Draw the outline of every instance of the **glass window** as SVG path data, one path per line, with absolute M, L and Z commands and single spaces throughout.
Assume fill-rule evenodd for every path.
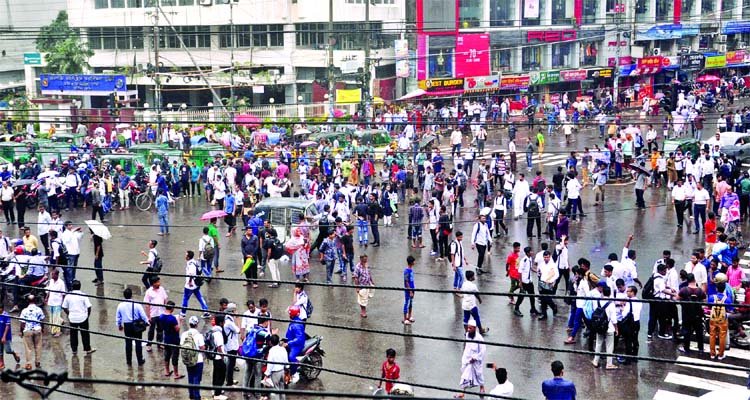
M 452 48 L 439 48 L 437 49 L 430 49 L 429 64 L 429 77 L 432 78 L 451 77 L 453 74 L 453 67 L 452 63 L 453 59 L 452 52 L 456 49 Z
M 482 19 L 482 14 L 483 10 L 482 5 L 482 0 L 459 0 L 459 12 L 461 24 L 460 26 L 463 28 L 479 27 Z
M 695 0 L 682 0 L 681 11 L 682 18 L 687 18 L 687 17 L 691 16 Z
M 673 0 L 656 0 L 656 22 L 664 22 L 668 21 L 673 20 L 674 16 L 673 11 Z
M 95 0 L 94 5 L 95 5 L 95 9 L 102 9 L 109 8 L 108 0 Z
M 567 67 L 571 65 L 571 59 L 572 45 L 569 43 L 564 43 L 560 44 L 552 44 L 552 55 L 551 64 L 552 68 L 556 68 Z
M 709 14 L 714 12 L 715 8 L 715 0 L 702 0 L 701 5 L 701 13 L 705 15 L 705 14 Z
M 142 0 L 128 0 L 127 3 L 129 8 L 141 8 L 142 6 Z
M 177 2 L 176 0 L 160 0 L 161 5 L 164 6 L 175 6 Z
M 284 36 L 283 25 L 280 24 L 268 25 L 269 34 L 269 38 L 268 47 L 284 47 Z
M 128 28 L 115 28 L 116 38 L 115 37 L 116 44 L 116 48 L 121 50 L 125 50 L 130 48 L 129 43 L 129 32 Z
M 224 25 L 219 27 L 219 44 L 220 48 L 227 48 L 232 47 L 232 42 L 231 27 Z M 239 28 L 238 26 L 235 26 L 235 30 Z
M 195 0 L 179 0 L 179 5 L 182 6 L 192 6 L 195 4 Z
M 131 27 L 131 49 L 144 49 L 144 37 L 145 35 L 143 27 Z
M 743 0 L 742 13 L 742 19 L 750 19 L 750 0 Z
M 522 49 L 522 70 L 537 70 L 541 68 L 541 60 L 542 48 L 538 46 L 528 47 Z
M 102 48 L 101 39 L 101 28 L 90 28 L 87 30 L 88 40 L 88 48 L 96 50 Z
M 324 49 L 326 45 L 327 23 L 303 23 L 295 25 L 296 32 L 295 37 L 296 45 L 302 47 L 308 47 Z
M 191 27 L 196 30 L 196 47 L 201 48 L 211 48 L 211 35 L 209 26 L 196 26 L 198 27 Z
M 540 25 L 540 18 L 543 12 L 539 10 L 544 10 L 544 0 L 524 0 L 523 15 L 522 26 L 536 26 Z
M 600 2 L 597 0 L 583 0 L 583 24 L 593 24 L 597 23 L 598 11 L 599 13 L 598 7 Z
M 251 25 L 234 25 L 234 47 L 252 47 Z
M 111 8 L 125 8 L 125 0 L 111 0 Z
M 511 63 L 512 51 L 509 49 L 504 49 L 497 47 L 492 46 L 491 51 L 491 71 L 511 71 Z
M 517 1 L 511 0 L 490 0 L 490 26 L 513 26 L 516 13 Z
M 598 46 L 598 42 L 593 41 L 591 42 L 583 42 L 580 44 L 579 55 L 579 60 L 580 66 L 592 66 L 597 64 Z
M 649 8 L 650 4 L 648 0 L 635 0 L 636 22 L 644 22 L 648 21 L 649 17 Z
M 574 2 L 563 0 L 552 0 L 552 24 L 559 25 L 572 24 Z
M 727 19 L 731 19 L 735 8 L 736 8 L 736 0 L 722 0 L 721 4 L 722 10 L 722 14 L 720 18 Z
M 102 28 L 102 49 L 116 49 L 116 32 L 115 28 Z

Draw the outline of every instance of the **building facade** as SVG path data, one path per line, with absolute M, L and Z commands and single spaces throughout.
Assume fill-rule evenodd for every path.
M 329 1 L 321 0 L 159 0 L 158 8 L 155 0 L 67 0 L 71 26 L 81 28 L 95 54 L 89 61 L 94 73 L 121 72 L 128 76 L 129 89 L 135 84 L 142 102 L 154 103 L 154 73 L 158 71 L 162 89 L 162 106 L 170 103 L 203 106 L 218 101 L 207 88 L 209 82 L 220 98 L 227 99 L 233 82 L 235 96 L 246 101 L 246 105 L 323 102 L 328 94 L 329 70 L 328 33 Z M 361 0 L 333 0 L 333 73 L 336 89 L 346 89 L 362 86 L 366 41 L 370 46 L 370 75 L 371 95 L 389 99 L 395 96 L 395 63 L 393 59 L 394 40 L 404 25 L 404 0 L 373 0 L 369 8 L 369 30 L 365 17 L 365 3 Z M 156 56 L 158 39 L 158 61 Z

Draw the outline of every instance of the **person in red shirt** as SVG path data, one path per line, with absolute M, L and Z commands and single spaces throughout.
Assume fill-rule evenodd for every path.
M 708 218 L 704 225 L 704 231 L 706 236 L 705 241 L 705 250 L 707 255 L 711 255 L 714 245 L 717 241 L 717 232 L 716 215 L 712 212 L 708 212 Z
M 386 359 L 383 363 L 381 367 L 382 374 L 381 377 L 382 379 L 393 380 L 398 380 L 400 377 L 400 369 L 399 365 L 395 361 L 396 356 L 396 352 L 393 348 L 386 349 Z M 394 384 L 392 381 L 385 381 L 385 387 L 386 393 L 390 393 L 391 390 Z M 378 388 L 380 388 L 383 382 L 381 379 L 378 384 Z
M 508 293 L 513 293 L 521 288 L 521 281 L 520 283 L 521 276 L 518 268 L 519 256 L 520 258 L 521 244 L 518 242 L 513 242 L 513 251 L 508 256 L 506 260 L 506 276 L 510 277 L 511 281 L 510 292 Z M 509 298 L 510 304 L 515 304 L 515 300 L 512 294 Z

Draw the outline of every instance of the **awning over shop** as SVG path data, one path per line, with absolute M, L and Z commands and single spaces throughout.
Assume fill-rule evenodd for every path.
M 424 97 L 439 97 L 454 96 L 459 95 L 464 93 L 463 89 L 446 90 L 438 91 L 426 91 L 422 89 L 417 89 L 399 98 L 398 100 L 406 100 Z

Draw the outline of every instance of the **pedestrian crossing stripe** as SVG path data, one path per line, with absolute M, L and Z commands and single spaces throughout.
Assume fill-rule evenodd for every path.
M 737 347 L 733 347 L 724 353 L 726 357 L 746 360 L 750 360 L 750 351 L 736 348 Z M 698 347 L 697 343 L 691 343 L 690 350 L 698 351 Z
M 686 395 L 665 390 L 659 389 L 654 396 L 652 400 L 696 400 L 699 398 L 692 396 Z
M 540 154 L 535 153 L 532 160 L 536 164 L 538 163 L 547 166 L 553 166 L 566 164 L 570 154 L 544 153 Z M 485 149 L 485 155 L 481 157 L 477 156 L 476 155 L 475 160 L 493 160 L 492 154 L 497 152 L 506 157 L 506 161 L 509 161 L 510 153 L 506 151 L 500 151 L 497 149 Z M 520 164 L 525 162 L 525 152 L 516 152 Z M 442 153 L 449 154 L 451 149 L 450 147 L 446 148 L 440 148 Z M 451 160 L 449 155 L 445 158 Z
M 677 362 L 687 362 L 691 363 L 690 365 L 682 364 L 678 364 L 684 367 L 689 368 L 698 369 L 702 371 L 705 371 L 734 376 L 744 378 L 748 378 L 748 373 L 744 371 L 726 369 L 721 367 L 727 365 L 719 362 L 709 361 L 697 358 L 684 356 L 677 357 Z M 729 355 L 730 351 L 725 352 L 725 355 Z M 713 367 L 719 367 L 717 368 L 711 368 Z
M 746 387 L 739 385 L 716 380 L 711 380 L 700 377 L 670 372 L 665 379 L 665 382 L 682 386 L 692 387 L 693 388 L 712 391 L 725 389 L 741 391 L 747 391 Z

